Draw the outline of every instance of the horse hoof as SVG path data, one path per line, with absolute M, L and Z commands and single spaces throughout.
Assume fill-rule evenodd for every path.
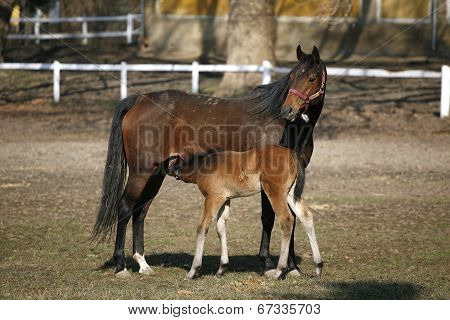
M 316 271 L 316 276 L 319 281 L 321 278 L 322 272 L 322 268 L 318 268 L 317 266 Z
M 288 276 L 299 277 L 301 277 L 303 275 L 300 270 L 294 269 L 288 272 Z
M 321 263 L 316 264 L 316 275 L 319 280 L 320 280 L 322 274 L 323 266 L 323 262 L 319 262 Z
M 130 278 L 131 276 L 131 275 L 125 267 L 124 269 L 116 273 L 115 272 L 115 277 L 123 279 Z
M 275 266 L 270 258 L 268 258 L 260 257 L 260 258 L 264 265 L 265 269 L 266 270 L 270 270 L 275 268 Z
M 221 265 L 215 275 L 218 277 L 220 277 L 224 275 L 228 268 L 228 264 L 223 264 L 225 265 Z
M 216 277 L 220 277 L 224 276 L 224 275 L 226 271 L 226 270 L 219 269 L 216 273 L 215 275 Z
M 196 276 L 196 272 L 191 271 L 187 274 L 186 279 L 191 280 L 193 280 L 195 277 Z
M 269 270 L 265 272 L 264 271 L 264 276 L 275 279 L 280 279 L 280 278 L 282 274 L 282 272 L 281 272 L 276 269 L 271 269 L 273 270 Z
M 145 269 L 140 269 L 139 271 L 139 275 L 140 274 L 147 276 L 151 276 L 156 274 L 156 272 L 151 268 L 149 267 Z

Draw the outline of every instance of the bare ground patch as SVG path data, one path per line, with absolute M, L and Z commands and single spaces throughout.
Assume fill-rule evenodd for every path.
M 222 279 L 213 276 L 219 263 L 219 244 L 213 227 L 207 238 L 202 278 L 192 282 L 184 279 L 191 262 L 195 244 L 195 228 L 202 205 L 202 197 L 195 187 L 167 178 L 145 221 L 147 259 L 157 272 L 152 278 L 137 275 L 137 266 L 129 256 L 127 262 L 134 272 L 132 278 L 126 281 L 113 278 L 113 271 L 106 262 L 110 259 L 113 247 L 112 242 L 93 246 L 88 241 L 98 204 L 110 122 L 119 88 L 111 87 L 92 91 L 91 86 L 101 85 L 97 75 L 87 75 L 83 81 L 75 79 L 63 89 L 62 104 L 53 106 L 47 94 L 52 89 L 38 86 L 46 82 L 38 78 L 35 90 L 22 83 L 18 77 L 7 75 L 9 86 L 0 90 L 0 252 L 0 297 L 4 299 L 218 299 L 448 299 L 450 254 L 448 247 L 450 202 L 448 194 L 450 177 L 450 122 L 436 117 L 439 84 L 418 82 L 338 81 L 330 83 L 324 113 L 316 132 L 319 136 L 311 165 L 307 172 L 306 200 L 314 210 L 318 239 L 325 263 L 324 275 L 321 281 L 305 277 L 274 281 L 260 276 L 261 267 L 257 256 L 261 229 L 259 196 L 233 201 L 229 233 L 230 271 Z M 306 273 L 313 274 L 313 267 L 309 246 L 300 228 L 296 228 L 297 251 L 302 257 L 301 266 Z M 142 90 L 189 86 L 189 80 L 156 78 L 153 83 Z M 275 227 L 271 251 L 278 253 L 279 235 Z M 203 88 L 214 87 L 216 78 L 204 78 Z M 411 87 L 419 93 L 415 99 L 409 99 Z M 81 87 L 71 95 L 70 85 Z M 128 236 L 127 248 L 130 255 L 131 242 Z M 149 81 L 137 78 L 133 81 Z

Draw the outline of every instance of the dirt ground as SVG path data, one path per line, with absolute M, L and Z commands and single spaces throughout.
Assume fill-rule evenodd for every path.
M 55 105 L 51 102 L 52 85 L 50 73 L 16 72 L 0 72 L 0 298 L 9 299 L 449 299 L 450 145 L 450 120 L 438 119 L 440 80 L 400 80 L 345 78 L 329 78 L 325 108 L 316 132 L 316 147 L 307 175 L 305 197 L 315 215 L 316 231 L 325 266 L 321 281 L 306 276 L 276 281 L 260 276 L 261 266 L 257 257 L 261 230 L 259 195 L 233 201 L 229 231 L 230 269 L 226 276 L 217 278 L 213 275 L 219 263 L 220 247 L 213 227 L 207 238 L 202 276 L 193 282 L 183 279 L 191 263 L 195 245 L 195 230 L 203 199 L 195 187 L 167 178 L 146 219 L 146 259 L 158 274 L 150 277 L 140 276 L 131 257 L 130 231 L 127 242 L 128 265 L 135 272 L 129 280 L 116 279 L 111 268 L 103 265 L 111 257 L 113 242 L 93 246 L 88 241 L 99 201 L 110 121 L 119 95 L 119 82 L 108 74 L 63 73 L 61 104 Z M 138 93 L 170 88 L 189 90 L 191 77 L 186 74 L 136 74 L 130 76 L 130 84 Z M 301 267 L 308 275 L 313 273 L 311 252 L 304 233 L 296 228 L 296 251 L 302 256 Z M 202 76 L 201 89 L 210 94 L 220 78 Z M 276 227 L 270 249 L 276 258 L 280 237 Z

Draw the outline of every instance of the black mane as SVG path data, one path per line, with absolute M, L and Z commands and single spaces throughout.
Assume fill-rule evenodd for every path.
M 250 112 L 272 117 L 278 117 L 280 114 L 282 105 L 286 99 L 291 82 L 291 74 L 300 67 L 304 67 L 308 70 L 315 67 L 315 63 L 311 54 L 307 54 L 302 62 L 301 62 L 291 70 L 288 74 L 277 80 L 266 85 L 260 85 L 254 88 L 247 96 L 241 99 L 253 102 L 254 106 L 250 108 Z M 320 65 L 320 73 L 323 66 L 323 62 Z
M 291 80 L 290 76 L 292 72 L 292 69 L 288 74 L 277 80 L 271 83 L 264 85 L 260 85 L 256 87 L 250 92 L 248 96 L 244 97 L 243 100 L 251 101 L 255 103 L 255 106 L 251 107 L 250 110 L 252 113 L 259 114 L 267 116 L 278 116 L 281 110 L 281 106 L 285 100 L 287 96 L 290 85 Z

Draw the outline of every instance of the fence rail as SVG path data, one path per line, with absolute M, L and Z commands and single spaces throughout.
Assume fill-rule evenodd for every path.
M 26 23 L 34 23 L 34 33 L 30 34 L 17 34 L 12 33 L 8 35 L 7 39 L 16 40 L 24 39 L 29 40 L 34 40 L 38 43 L 42 40 L 65 39 L 83 39 L 83 44 L 87 44 L 88 38 L 100 38 L 125 37 L 128 44 L 132 42 L 133 35 L 138 35 L 143 33 L 143 18 L 141 14 L 130 14 L 122 16 L 94 16 L 72 17 L 50 18 L 38 17 L 28 18 L 26 17 L 11 19 L 11 22 Z M 81 23 L 81 33 L 77 33 L 73 32 L 69 33 L 51 33 L 41 34 L 41 24 L 44 23 L 54 24 L 61 23 Z M 126 21 L 126 29 L 123 31 L 113 31 L 91 32 L 88 31 L 88 22 L 116 22 L 118 21 Z M 139 22 L 139 27 L 135 29 L 134 24 L 135 21 Z
M 225 64 L 209 65 L 202 65 L 195 61 L 191 64 L 128 64 L 124 61 L 119 64 L 68 64 L 55 61 L 52 63 L 0 63 L 0 70 L 42 70 L 53 71 L 53 98 L 56 103 L 60 101 L 60 85 L 61 71 L 79 71 L 116 72 L 120 72 L 120 95 L 123 100 L 127 95 L 127 72 L 190 72 L 192 76 L 192 84 L 191 89 L 193 93 L 199 93 L 199 76 L 200 72 L 251 72 L 262 73 L 262 84 L 270 83 L 272 78 L 272 73 L 286 73 L 290 71 L 290 68 L 274 67 L 268 61 L 264 61 L 261 65 L 229 65 Z M 441 94 L 440 113 L 441 117 L 448 117 L 450 109 L 450 67 L 443 65 L 440 73 L 436 71 L 418 70 L 390 71 L 382 69 L 344 68 L 329 67 L 327 70 L 328 75 L 339 76 L 398 78 L 441 78 Z

